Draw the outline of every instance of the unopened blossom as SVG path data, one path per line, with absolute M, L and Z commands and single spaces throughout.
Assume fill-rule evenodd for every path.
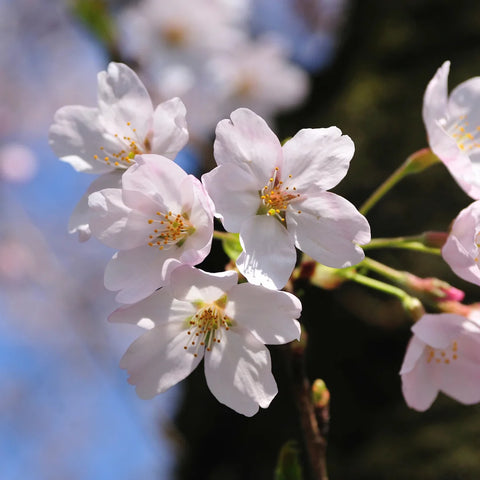
M 51 147 L 61 160 L 71 164 L 74 169 L 80 172 L 108 175 L 99 181 L 101 186 L 116 186 L 122 173 L 135 163 L 136 155 L 154 153 L 173 159 L 185 145 L 188 139 L 185 116 L 187 111 L 179 98 L 174 98 L 158 105 L 155 109 L 145 87 L 133 70 L 124 64 L 111 62 L 107 70 L 98 73 L 98 107 L 89 107 L 76 105 L 64 106 L 57 111 L 49 135 Z M 70 233 L 79 232 L 81 241 L 87 239 L 90 234 L 90 228 L 86 220 L 88 207 L 87 203 L 88 195 L 99 188 L 93 184 L 77 205 L 70 221 L 69 229 Z
M 448 96 L 448 78 L 450 62 L 446 61 L 438 70 L 428 85 L 424 96 L 423 109 L 423 117 L 427 132 L 429 144 L 431 149 L 445 165 L 460 187 L 470 196 L 474 199 L 480 199 L 480 77 L 474 77 L 460 84 Z
M 197 265 L 209 254 L 213 232 L 213 214 L 211 202 L 202 185 L 196 178 L 186 173 L 175 163 L 164 157 L 152 154 L 136 156 L 136 164 L 122 175 L 122 188 L 108 188 L 92 193 L 89 197 L 89 222 L 94 236 L 107 245 L 119 250 L 108 263 L 105 273 L 105 285 L 109 290 L 118 291 L 117 300 L 124 303 L 132 303 L 144 298 L 160 287 L 168 283 L 171 272 L 182 264 Z
M 165 391 L 188 376 L 197 366 L 203 358 L 207 385 L 218 401 L 247 416 L 253 416 L 260 407 L 267 408 L 277 392 L 277 387 L 271 371 L 270 353 L 264 344 L 283 344 L 300 337 L 300 327 L 297 321 L 301 311 L 300 301 L 294 296 L 286 292 L 275 291 L 245 283 L 237 284 L 237 274 L 232 271 L 217 273 L 208 273 L 193 267 L 183 266 L 172 272 L 170 285 L 157 291 L 139 303 L 118 309 L 108 319 L 113 322 L 135 324 L 148 330 L 129 347 L 119 366 L 128 370 L 130 383 L 136 386 L 136 392 L 141 398 L 148 399 Z
M 466 208 L 461 211 L 453 222 L 449 235 L 445 244 L 442 249 L 442 256 L 456 275 L 465 280 L 480 286 L 480 201 L 475 201 Z
M 278 139 L 263 119 L 248 109 L 238 109 L 231 114 L 231 120 L 223 120 L 217 125 L 214 151 L 217 167 L 201 178 L 215 204 L 216 211 L 228 232 L 239 232 L 243 251 L 237 260 L 237 267 L 250 282 L 272 288 L 282 288 L 288 281 L 296 262 L 295 246 L 320 263 L 335 268 L 348 267 L 361 261 L 365 256 L 359 245 L 370 242 L 370 229 L 367 221 L 349 201 L 326 190 L 336 186 L 346 174 L 354 151 L 353 141 L 336 127 L 301 130 L 282 147 Z
M 472 404 L 480 402 L 480 324 L 477 319 L 469 318 L 457 314 L 444 313 L 440 314 L 425 314 L 412 328 L 413 336 L 409 343 L 400 373 L 402 380 L 402 389 L 406 402 L 410 407 L 420 411 L 425 411 L 430 407 L 439 392 L 443 393 L 464 404 Z

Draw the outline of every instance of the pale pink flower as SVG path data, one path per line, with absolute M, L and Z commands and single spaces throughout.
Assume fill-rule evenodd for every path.
M 0 147 L 0 179 L 13 183 L 21 183 L 30 181 L 35 175 L 37 171 L 37 159 L 35 154 L 28 146 L 18 143 L 8 143 Z
M 429 144 L 431 149 L 445 165 L 455 180 L 468 195 L 475 199 L 480 199 L 480 77 L 474 77 L 460 84 L 448 96 L 448 78 L 450 62 L 446 61 L 438 70 L 435 75 L 429 83 L 425 92 L 423 106 L 423 117 L 427 132 Z
M 182 264 L 197 265 L 209 254 L 213 232 L 213 214 L 211 202 L 202 185 L 196 178 L 186 173 L 175 163 L 164 157 L 151 154 L 136 156 L 136 163 L 122 175 L 122 188 L 107 188 L 91 194 L 88 200 L 90 210 L 89 223 L 93 234 L 105 244 L 118 250 L 107 266 L 105 273 L 105 286 L 111 290 L 118 291 L 117 300 L 124 303 L 133 303 L 149 295 L 156 289 L 168 283 L 171 272 Z
M 154 153 L 173 159 L 185 145 L 188 139 L 185 116 L 186 110 L 180 99 L 174 98 L 159 105 L 154 109 L 149 95 L 143 84 L 133 70 L 124 64 L 111 62 L 107 70 L 98 73 L 98 107 L 75 106 L 64 106 L 57 111 L 49 135 L 51 147 L 61 160 L 71 164 L 74 169 L 81 172 L 111 175 L 99 181 L 101 186 L 116 186 L 122 173 L 134 163 L 137 155 L 147 153 Z M 69 227 L 70 234 L 78 230 L 82 241 L 90 236 L 89 226 L 85 222 L 88 207 L 86 198 L 99 186 L 92 186 L 79 202 L 72 216 Z
M 456 275 L 465 280 L 480 285 L 480 201 L 476 201 L 471 204 L 460 212 L 453 223 L 448 237 L 446 242 L 442 249 L 442 256 Z
M 411 328 L 414 334 L 408 346 L 400 373 L 402 380 L 402 389 L 406 402 L 410 407 L 420 411 L 427 410 L 435 399 L 439 391 L 464 404 L 472 404 L 480 402 L 480 324 L 476 320 L 456 314 L 442 313 L 444 314 L 426 314 Z
M 204 358 L 205 377 L 209 388 L 218 401 L 247 416 L 253 416 L 260 407 L 267 408 L 278 391 L 272 372 L 270 356 L 265 344 L 283 344 L 300 337 L 300 327 L 297 321 L 301 311 L 300 301 L 294 296 L 286 292 L 279 292 L 246 283 L 237 284 L 237 274 L 232 271 L 217 273 L 209 273 L 184 265 L 172 272 L 170 285 L 157 291 L 144 300 L 134 305 L 118 309 L 109 318 L 111 322 L 135 324 L 148 330 L 131 345 L 121 360 L 120 366 L 130 373 L 129 383 L 136 385 L 137 394 L 142 398 L 147 399 L 165 391 L 188 376 Z
M 346 175 L 354 150 L 353 141 L 336 127 L 301 130 L 282 147 L 278 139 L 263 119 L 248 109 L 238 109 L 231 114 L 231 120 L 223 120 L 217 126 L 214 153 L 218 167 L 203 176 L 202 180 L 215 204 L 216 211 L 227 231 L 240 233 L 240 242 L 244 250 L 237 260 L 237 266 L 242 274 L 252 283 L 264 285 L 269 288 L 282 288 L 289 279 L 296 262 L 296 247 L 324 265 L 336 268 L 348 267 L 361 261 L 365 256 L 359 245 L 370 242 L 370 229 L 367 221 L 349 201 L 326 190 L 335 186 Z

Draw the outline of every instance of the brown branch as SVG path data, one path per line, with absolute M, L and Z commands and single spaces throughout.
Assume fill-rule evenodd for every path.
M 302 330 L 302 337 L 300 342 L 293 342 L 290 346 L 290 369 L 293 392 L 298 409 L 312 476 L 313 480 L 328 480 L 326 457 L 326 449 L 327 445 L 326 434 L 328 430 L 328 421 L 329 417 L 328 408 L 328 401 L 326 405 L 320 405 L 318 401 L 314 402 L 311 385 L 305 373 L 305 361 L 304 357 L 306 342 L 306 334 Z

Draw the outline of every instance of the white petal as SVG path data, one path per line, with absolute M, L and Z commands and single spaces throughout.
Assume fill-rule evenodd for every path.
M 425 350 L 426 344 L 414 335 L 411 339 L 407 347 L 405 355 L 400 372 L 401 375 L 412 371 Z
M 152 127 L 153 119 L 153 106 L 148 93 L 136 73 L 125 64 L 110 62 L 107 71 L 103 71 L 98 74 L 98 103 L 104 120 L 110 133 L 116 133 L 121 137 L 125 136 L 135 138 L 142 143 Z
M 230 120 L 222 120 L 216 127 L 216 139 L 214 143 L 214 156 L 218 165 L 233 163 L 252 172 L 255 177 L 268 181 L 273 172 L 275 167 L 281 167 L 282 157 L 281 143 L 263 119 L 249 109 L 241 108 L 231 113 Z
M 438 393 L 438 389 L 432 380 L 432 372 L 427 361 L 425 354 L 424 353 L 418 361 L 414 369 L 402 375 L 402 390 L 406 403 L 412 408 L 419 411 L 425 411 L 431 406 Z
M 208 386 L 211 391 L 218 401 L 246 416 L 252 416 L 258 411 L 259 407 L 267 408 L 278 391 L 271 369 L 270 355 L 267 349 L 262 343 L 246 330 L 238 329 L 231 329 L 221 337 L 221 342 L 214 345 L 211 352 L 206 352 L 205 359 L 205 373 Z
M 194 370 L 201 360 L 201 354 L 196 357 L 191 353 L 184 350 L 189 340 L 184 322 L 168 322 L 159 324 L 144 334 L 132 344 L 122 358 L 120 364 L 121 368 L 127 369 L 130 375 L 128 382 L 136 386 L 136 392 L 140 398 L 147 399 L 165 391 L 188 376 Z
M 446 117 L 447 111 L 448 85 L 448 77 L 450 66 L 450 62 L 446 61 L 437 71 L 434 76 L 430 81 L 425 92 L 423 102 L 423 117 L 429 137 L 431 135 L 431 131 L 435 129 L 436 123 L 439 120 Z
M 125 193 L 125 199 L 128 204 L 128 191 L 133 191 L 142 192 L 146 197 L 150 196 L 161 205 L 168 206 L 170 210 L 180 213 L 182 206 L 182 196 L 188 193 L 188 200 L 194 195 L 191 189 L 179 195 L 180 190 L 179 188 L 184 179 L 188 177 L 187 173 L 172 161 L 159 155 L 150 154 L 146 155 L 140 155 L 136 157 L 136 165 L 132 166 L 123 174 L 122 183 Z
M 249 172 L 233 164 L 226 164 L 215 168 L 202 176 L 202 180 L 215 205 L 216 212 L 221 219 L 224 226 L 227 231 L 236 233 L 240 232 L 243 222 L 250 217 L 256 215 L 261 203 L 260 197 L 258 192 L 263 187 L 265 182 L 256 178 Z
M 66 106 L 61 108 L 55 113 L 54 122 L 50 128 L 49 135 L 49 142 L 51 147 L 57 156 L 62 160 L 71 164 L 74 169 L 81 172 L 94 173 L 104 173 L 112 170 L 114 168 L 103 162 L 95 159 L 94 155 L 100 156 L 101 152 L 100 147 L 106 147 L 106 142 L 103 136 L 103 128 L 99 122 L 99 112 L 97 108 L 93 108 L 81 106 Z
M 89 213 L 89 222 L 93 235 L 108 246 L 118 249 L 129 249 L 149 244 L 149 234 L 152 229 L 148 222 L 149 217 L 142 213 L 131 209 L 123 203 L 122 190 L 115 188 L 109 188 L 93 193 L 88 197 Z
M 480 77 L 473 77 L 464 82 L 463 82 L 453 89 L 448 100 L 448 112 L 451 117 L 458 118 L 465 115 L 469 125 L 474 128 L 480 125 Z
M 158 105 L 154 112 L 153 127 L 152 153 L 157 153 L 173 160 L 180 150 L 186 145 L 189 136 L 186 121 L 186 111 L 185 106 L 179 98 L 174 98 Z
M 74 209 L 71 215 L 68 226 L 68 230 L 71 234 L 78 232 L 79 241 L 83 242 L 89 239 L 91 235 L 91 231 L 89 223 L 90 210 L 88 204 L 89 195 L 102 189 L 119 187 L 121 183 L 121 175 L 119 170 L 115 170 L 102 175 L 93 181 Z
M 164 323 L 170 321 L 180 322 L 195 314 L 195 308 L 188 302 L 184 302 L 174 299 L 169 289 L 166 287 L 156 291 L 151 295 L 143 300 L 132 305 L 123 306 L 114 311 L 109 317 L 108 320 L 113 323 L 126 323 L 138 325 L 144 328 L 149 324 L 151 329 L 155 324 Z
M 311 195 L 300 201 L 287 210 L 286 219 L 288 229 L 295 236 L 296 246 L 317 261 L 329 267 L 342 268 L 357 264 L 364 258 L 363 250 L 356 244 L 367 244 L 370 240 L 370 227 L 364 216 L 360 214 L 352 204 L 345 199 L 335 194 L 328 192 L 324 192 L 315 196 Z M 301 213 L 296 212 L 298 207 Z
M 258 215 L 249 218 L 244 223 L 240 235 L 240 240 L 243 250 L 236 262 L 238 269 L 252 284 L 264 286 L 271 289 L 281 289 L 287 283 L 296 263 L 296 252 L 293 238 L 282 224 L 274 216 Z
M 193 267 L 183 266 L 176 269 L 171 276 L 171 286 L 174 298 L 191 302 L 200 300 L 207 303 L 217 300 L 230 290 L 233 286 L 237 284 L 238 277 L 235 271 L 227 271 L 215 273 L 210 273 Z
M 300 325 L 295 319 L 299 318 L 301 311 L 301 304 L 298 298 L 290 293 L 272 290 L 259 286 L 244 283 L 235 286 L 228 292 L 228 301 L 225 311 L 227 315 L 240 325 L 250 330 L 262 343 L 271 344 L 284 344 L 300 337 Z
M 163 250 L 161 251 L 153 247 L 146 246 L 118 252 L 112 257 L 105 270 L 104 281 L 106 288 L 113 291 L 119 291 L 116 297 L 117 301 L 123 303 L 134 303 L 146 297 L 151 294 L 158 288 L 167 285 L 169 281 L 171 273 L 182 264 L 167 251 Z
M 411 330 L 417 336 L 426 344 L 434 348 L 442 349 L 446 348 L 463 333 L 466 324 L 471 322 L 465 317 L 455 314 L 441 313 L 443 314 L 424 314 L 413 326 Z
M 292 175 L 291 185 L 302 191 L 313 184 L 323 190 L 327 190 L 337 185 L 345 176 L 354 153 L 354 146 L 353 141 L 336 127 L 328 128 L 304 129 L 300 131 L 283 145 L 284 162 L 282 172 L 282 179 L 286 180 L 288 175 Z

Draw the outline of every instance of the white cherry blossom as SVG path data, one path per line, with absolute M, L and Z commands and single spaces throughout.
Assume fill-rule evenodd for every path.
M 213 214 L 211 202 L 202 185 L 196 178 L 186 173 L 177 164 L 164 157 L 151 154 L 136 156 L 136 163 L 122 175 L 122 188 L 108 188 L 92 193 L 89 197 L 89 222 L 93 235 L 107 245 L 118 250 L 107 266 L 105 273 L 105 285 L 109 290 L 118 291 L 117 300 L 124 303 L 133 303 L 149 295 L 158 288 L 168 283 L 171 272 L 182 264 L 197 265 L 209 254 L 213 232 Z
M 297 320 L 301 311 L 300 301 L 294 296 L 286 292 L 279 292 L 246 283 L 237 284 L 237 274 L 232 271 L 217 273 L 208 273 L 192 267 L 181 266 L 172 273 L 170 285 L 155 292 L 151 296 L 136 304 L 118 309 L 108 319 L 113 322 L 135 324 L 148 330 L 129 347 L 119 366 L 128 370 L 130 383 L 136 386 L 137 394 L 142 398 L 147 399 L 165 391 L 188 376 L 204 358 L 205 375 L 209 389 L 220 402 L 247 416 L 253 416 L 260 407 L 267 408 L 277 392 L 277 387 L 271 371 L 270 353 L 264 344 L 282 344 L 300 338 L 300 326 Z
M 365 257 L 359 245 L 370 242 L 370 229 L 367 221 L 349 201 L 326 190 L 336 186 L 346 174 L 354 151 L 353 141 L 336 127 L 301 130 L 282 147 L 278 139 L 263 119 L 248 109 L 238 109 L 231 114 L 231 120 L 223 120 L 217 125 L 214 151 L 217 167 L 201 178 L 215 204 L 216 211 L 227 231 L 240 233 L 240 242 L 244 250 L 237 260 L 238 269 L 251 283 L 263 285 L 269 288 L 282 288 L 288 281 L 296 262 L 296 247 L 324 265 L 339 268 L 355 265 Z
M 480 201 L 475 201 L 459 213 L 453 223 L 450 230 L 449 235 L 442 249 L 442 255 L 444 259 L 450 267 L 460 278 L 480 286 Z
M 455 314 L 443 313 L 445 314 L 425 314 L 412 328 L 413 336 L 408 346 L 400 373 L 402 380 L 402 386 L 403 394 L 407 403 L 410 407 L 420 411 L 425 411 L 431 406 L 440 391 L 464 404 L 472 404 L 480 402 L 480 323 L 475 319 Z
M 134 163 L 137 155 L 147 153 L 155 153 L 173 159 L 188 141 L 188 133 L 185 120 L 186 112 L 184 105 L 179 98 L 174 98 L 158 105 L 155 109 L 145 87 L 134 71 L 124 64 L 111 62 L 107 71 L 103 71 L 98 74 L 98 107 L 90 107 L 75 105 L 64 106 L 57 111 L 49 135 L 51 147 L 60 159 L 72 165 L 75 170 L 88 173 L 109 175 L 98 182 L 103 186 L 117 186 L 121 174 Z M 78 232 L 81 240 L 87 240 L 90 235 L 90 229 L 85 220 L 88 208 L 88 195 L 97 188 L 92 185 L 77 205 L 70 221 L 69 229 L 70 233 Z
M 423 117 L 427 132 L 429 144 L 431 149 L 445 165 L 460 187 L 473 199 L 480 199 L 480 77 L 474 77 L 460 84 L 448 96 L 448 76 L 451 62 L 447 61 L 438 70 L 435 75 L 429 83 L 425 92 L 423 106 Z

